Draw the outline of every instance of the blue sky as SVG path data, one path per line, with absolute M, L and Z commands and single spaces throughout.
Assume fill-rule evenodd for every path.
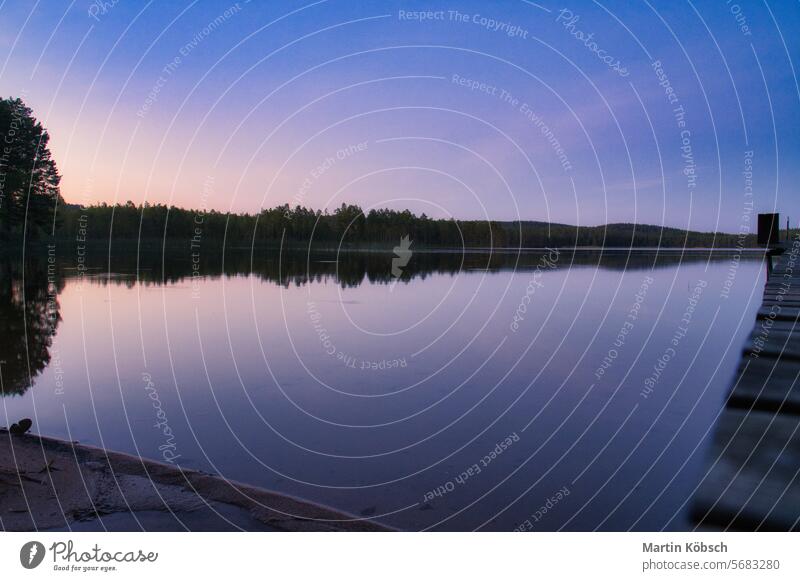
M 610 222 L 639 222 L 706 230 L 739 231 L 751 200 L 755 211 L 777 210 L 797 221 L 800 93 L 797 80 L 800 10 L 795 2 L 540 2 L 344 2 L 110 2 L 5 2 L 0 5 L 0 85 L 3 95 L 22 95 L 52 133 L 52 149 L 63 174 L 62 193 L 70 202 L 133 200 L 251 212 L 285 202 L 332 208 L 343 202 L 413 209 L 431 215 L 478 219 L 528 219 L 592 225 Z M 421 21 L 413 12 L 429 13 Z

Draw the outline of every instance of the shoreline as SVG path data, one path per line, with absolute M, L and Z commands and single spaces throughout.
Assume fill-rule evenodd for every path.
M 182 520 L 195 521 L 199 518 L 211 521 L 211 527 L 202 530 L 261 530 L 318 532 L 327 531 L 391 531 L 390 527 L 319 504 L 194 470 L 189 470 L 123 453 L 34 434 L 12 435 L 4 428 L 0 433 L 0 522 L 4 531 L 41 531 L 52 529 L 70 530 L 72 524 L 97 520 L 97 530 L 105 530 L 104 517 L 128 513 L 138 525 L 131 530 L 142 530 L 137 515 L 162 517 L 175 525 L 163 530 L 190 530 Z
M 546 252 L 554 249 L 565 252 L 642 253 L 742 253 L 765 254 L 768 249 L 760 246 L 694 246 L 684 245 L 640 246 L 609 245 L 605 246 L 590 246 L 554 245 L 550 247 L 544 246 L 467 246 L 425 245 L 414 245 L 414 252 L 437 253 L 478 253 L 482 254 L 497 253 L 510 254 L 518 252 Z M 336 245 L 296 243 L 244 246 L 232 244 L 224 245 L 221 240 L 214 239 L 208 242 L 206 250 L 211 253 L 268 251 L 287 252 L 360 253 L 394 253 L 394 245 Z M 134 249 L 148 252 L 157 251 L 161 252 L 182 251 L 190 249 L 191 245 L 187 240 L 173 239 L 160 240 L 146 239 L 141 241 L 124 239 L 123 240 L 101 241 L 95 240 L 84 243 L 85 249 L 107 253 L 110 247 L 114 247 L 118 250 L 127 250 Z M 38 251 L 44 250 L 53 245 L 77 245 L 77 241 L 70 239 L 56 239 L 52 241 L 29 241 L 24 245 L 8 245 L 0 251 L 0 255 L 14 254 L 23 250 Z

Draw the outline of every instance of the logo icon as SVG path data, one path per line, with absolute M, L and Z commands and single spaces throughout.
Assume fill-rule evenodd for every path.
M 40 565 L 45 556 L 45 548 L 43 544 L 37 541 L 30 541 L 23 545 L 20 551 L 20 561 L 23 567 L 27 569 L 33 569 Z
M 391 273 L 395 280 L 389 290 L 394 290 L 394 285 L 401 276 L 404 268 L 411 259 L 413 253 L 410 249 L 412 242 L 407 235 L 401 238 L 399 246 L 395 246 L 393 249 L 395 256 L 392 260 L 392 264 Z

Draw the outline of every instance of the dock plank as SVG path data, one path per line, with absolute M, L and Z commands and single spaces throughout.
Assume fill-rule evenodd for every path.
M 741 361 L 715 432 L 706 470 L 693 500 L 692 516 L 698 530 L 800 530 L 800 385 L 800 272 L 796 272 L 797 250 L 779 256 L 765 283 L 762 305 L 757 314 L 754 327 L 743 348 Z
M 800 469 L 800 416 L 789 414 L 777 414 L 759 411 L 749 412 L 742 410 L 725 409 L 719 422 L 711 453 L 711 467 L 702 481 L 696 496 L 694 517 L 699 526 L 732 530 L 763 530 L 778 531 L 797 530 L 800 519 L 800 486 L 797 481 Z
M 800 380 L 800 362 L 789 362 L 766 358 L 747 358 L 739 368 L 728 402 L 729 407 L 775 412 L 780 411 L 791 413 L 800 413 L 800 389 L 796 388 Z
M 757 320 L 763 320 L 769 318 L 773 318 L 774 320 L 787 321 L 796 321 L 800 322 L 800 308 L 795 308 L 785 307 L 773 313 L 772 309 L 761 307 L 757 313 Z
M 767 333 L 762 333 L 762 329 L 758 328 L 752 332 L 745 345 L 743 351 L 746 356 L 753 357 L 763 357 L 780 358 L 787 361 L 800 361 L 800 333 L 787 333 L 779 331 L 771 331 Z

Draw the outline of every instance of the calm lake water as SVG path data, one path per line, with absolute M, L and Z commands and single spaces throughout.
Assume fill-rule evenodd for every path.
M 701 475 L 703 453 L 761 299 L 764 273 L 760 255 L 745 255 L 734 269 L 730 255 L 695 252 L 529 252 L 518 254 L 415 253 L 392 273 L 392 253 L 280 253 L 276 250 L 191 257 L 188 252 L 134 254 L 78 258 L 72 249 L 55 254 L 49 272 L 46 256 L 21 267 L 0 266 L 0 347 L 4 424 L 31 416 L 35 432 L 176 463 L 316 501 L 404 529 L 467 530 L 575 530 L 680 529 L 686 527 L 687 500 Z

